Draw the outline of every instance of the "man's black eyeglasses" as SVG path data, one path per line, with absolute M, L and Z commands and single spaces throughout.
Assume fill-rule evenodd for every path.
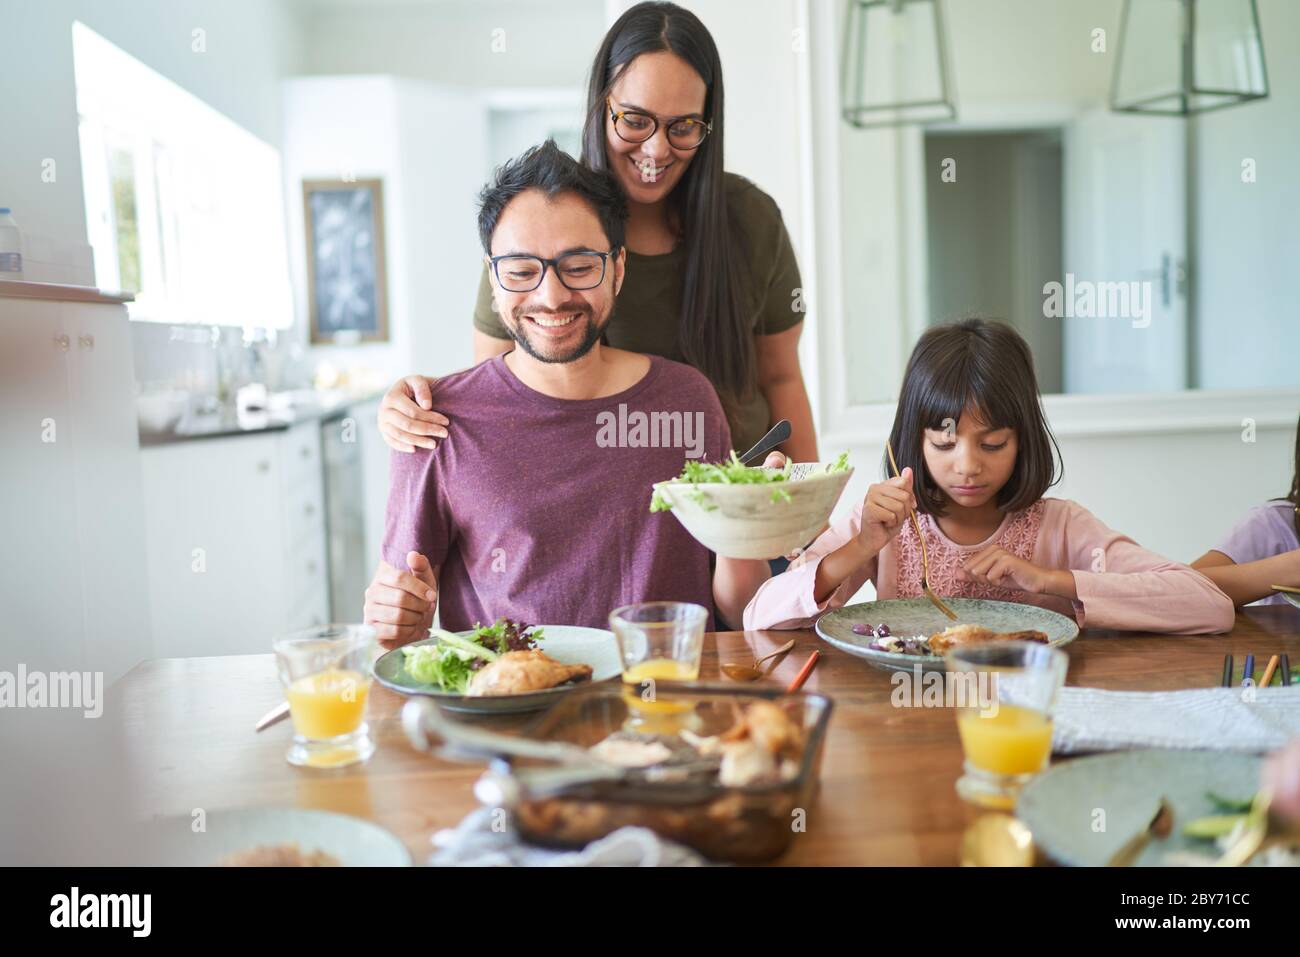
M 548 268 L 553 268 L 561 283 L 570 290 L 579 291 L 595 288 L 603 282 L 608 258 L 616 253 L 616 249 L 608 252 L 585 250 L 574 251 L 552 259 L 526 255 L 503 255 L 490 258 L 495 277 L 502 288 L 512 292 L 530 292 L 541 286 Z

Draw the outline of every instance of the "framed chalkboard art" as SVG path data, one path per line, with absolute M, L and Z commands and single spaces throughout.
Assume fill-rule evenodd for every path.
M 304 219 L 307 247 L 307 277 L 311 344 L 327 344 L 363 341 L 388 341 L 382 179 L 361 180 L 307 180 L 303 181 Z

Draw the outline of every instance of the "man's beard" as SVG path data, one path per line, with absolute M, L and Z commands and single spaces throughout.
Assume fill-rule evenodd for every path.
M 603 325 L 595 323 L 589 306 L 576 304 L 571 308 L 563 308 L 547 314 L 578 314 L 578 318 L 571 320 L 575 323 L 586 323 L 585 331 L 577 345 L 565 353 L 546 355 L 537 349 L 527 334 L 525 316 L 531 312 L 525 306 L 514 310 L 513 323 L 508 330 L 516 343 L 531 357 L 541 362 L 555 364 L 571 363 L 588 354 L 601 337 L 603 330 Z

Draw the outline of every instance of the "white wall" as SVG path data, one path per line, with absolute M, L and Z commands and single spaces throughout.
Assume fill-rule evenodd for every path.
M 259 0 L 67 0 L 0 0 L 0 34 L 5 40 L 0 61 L 0 205 L 10 205 L 23 230 L 46 236 L 60 244 L 85 243 L 86 233 L 79 153 L 71 28 L 77 19 L 133 56 L 174 81 L 256 135 L 277 145 L 280 131 L 279 98 L 272 94 L 282 72 L 293 69 L 300 52 L 290 18 L 280 4 Z M 193 52 L 193 30 L 205 30 L 206 53 Z M 55 182 L 42 181 L 43 162 L 55 160 Z
M 384 72 L 440 84 L 470 87 L 581 86 L 604 30 L 602 0 L 429 0 L 423 3 L 340 3 L 329 0 L 302 0 L 294 5 L 303 21 L 304 71 L 310 74 L 347 74 Z
M 361 366 L 377 371 L 385 382 L 415 370 L 436 376 L 472 363 L 470 316 L 478 284 L 480 252 L 475 223 L 475 195 L 486 173 L 486 115 L 472 93 L 389 76 L 294 77 L 283 84 L 285 122 L 283 155 L 296 315 L 295 333 L 304 344 L 309 338 L 302 194 L 303 179 L 382 178 L 390 340 L 386 343 L 311 347 L 312 362 L 327 361 L 338 367 Z M 455 130 L 456 146 L 449 149 L 447 130 Z
M 1270 91 L 1268 99 L 1202 115 L 1191 129 L 1197 153 L 1197 192 L 1199 207 L 1196 269 L 1199 273 L 1196 346 L 1200 383 L 1207 388 L 1236 388 L 1242 386 L 1238 370 L 1249 369 L 1251 382 L 1263 386 L 1285 386 L 1300 383 L 1300 313 L 1295 286 L 1295 269 L 1300 260 L 1300 180 L 1295 173 L 1300 167 L 1300 4 L 1290 0 L 1261 0 L 1258 5 Z M 1258 180 L 1252 184 L 1242 183 L 1242 162 L 1248 158 L 1255 160 Z
M 397 97 L 393 78 L 384 76 L 289 78 L 282 84 L 284 121 L 282 154 L 289 237 L 289 254 L 295 302 L 295 338 L 306 345 L 309 339 L 305 233 L 302 181 L 308 179 L 337 179 L 349 174 L 359 180 L 375 178 L 383 180 L 384 236 L 389 342 L 311 348 L 312 364 L 325 359 L 341 368 L 357 363 L 377 369 L 392 379 L 403 373 L 411 350 L 408 281 L 408 256 L 404 243 L 407 212 L 400 161 Z

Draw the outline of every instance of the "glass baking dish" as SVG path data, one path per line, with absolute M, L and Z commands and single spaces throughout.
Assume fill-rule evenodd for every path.
M 629 779 L 547 787 L 541 793 L 529 783 L 529 769 L 541 766 L 532 759 L 498 759 L 493 770 L 514 778 L 507 803 L 520 837 L 531 843 L 554 847 L 579 847 L 628 825 L 648 827 L 662 837 L 690 847 L 713 860 L 748 864 L 770 860 L 785 852 L 806 818 L 805 812 L 816 792 L 826 731 L 833 704 L 826 696 L 808 693 L 787 695 L 780 689 L 661 681 L 656 685 L 653 710 L 645 712 L 634 687 L 600 685 L 568 695 L 525 731 L 525 736 L 542 741 L 565 742 L 589 748 L 615 732 L 631 730 L 670 738 L 686 728 L 703 738 L 718 735 L 731 728 L 746 704 L 763 699 L 778 704 L 803 731 L 802 746 L 790 760 L 795 773 L 785 780 L 735 787 L 721 785 L 715 772 L 676 781 L 655 780 L 639 774 Z

